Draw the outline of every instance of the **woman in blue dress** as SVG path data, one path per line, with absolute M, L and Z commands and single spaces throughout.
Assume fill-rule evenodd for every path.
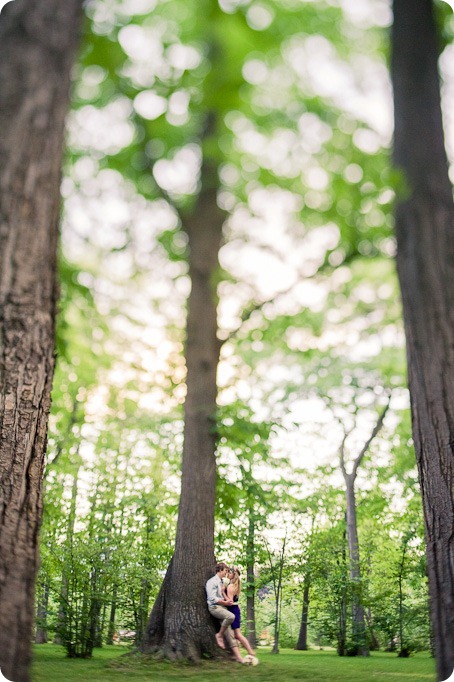
M 250 655 L 255 656 L 255 654 L 246 637 L 242 634 L 240 629 L 241 623 L 241 610 L 238 601 L 241 589 L 240 571 L 236 568 L 229 569 L 228 577 L 230 581 L 226 589 L 226 594 L 227 598 L 236 602 L 231 606 L 225 607 L 235 615 L 235 618 L 231 626 L 234 632 L 234 635 L 237 640 L 247 651 Z

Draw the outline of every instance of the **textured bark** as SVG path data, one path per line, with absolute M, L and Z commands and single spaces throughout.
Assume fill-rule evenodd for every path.
M 54 366 L 54 327 L 57 292 L 56 260 L 58 235 L 60 171 L 64 133 L 64 122 L 69 100 L 70 71 L 76 46 L 80 16 L 80 0 L 14 0 L 3 9 L 0 19 L 0 399 L 0 667 L 4 676 L 17 682 L 27 682 L 34 609 L 34 583 L 37 564 L 37 549 L 41 510 L 41 490 L 51 386 Z
M 217 336 L 217 309 L 216 280 L 218 273 L 218 259 L 224 216 L 217 205 L 216 196 L 217 170 L 204 167 L 202 175 L 202 188 L 193 214 L 183 222 L 189 241 L 189 272 L 192 286 L 188 304 L 186 352 L 187 374 L 187 394 L 185 404 L 185 418 L 181 493 L 174 555 L 148 622 L 142 646 L 144 652 L 159 650 L 167 659 L 186 658 L 197 662 L 203 654 L 215 655 L 217 651 L 214 635 L 215 628 L 207 608 L 204 586 L 207 579 L 214 574 L 214 523 L 216 480 L 215 448 L 216 444 L 215 423 L 217 389 L 216 376 L 220 346 Z
M 309 604 L 310 582 L 308 578 L 305 578 L 303 586 L 303 593 L 302 614 L 299 635 L 297 643 L 295 647 L 296 650 L 308 650 L 307 638 L 308 618 Z
M 394 88 L 395 123 L 394 161 L 405 177 L 407 191 L 405 197 L 400 197 L 396 209 L 397 263 L 403 303 L 414 441 L 424 508 L 431 614 L 439 680 L 447 679 L 454 670 L 454 232 L 454 206 L 444 143 L 437 64 L 438 56 L 437 36 L 431 0 L 394 0 L 392 75 Z

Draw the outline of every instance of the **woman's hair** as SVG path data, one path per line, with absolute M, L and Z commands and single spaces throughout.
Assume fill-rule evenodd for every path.
M 229 573 L 233 574 L 233 580 L 231 577 L 230 583 L 236 587 L 236 593 L 239 597 L 241 590 L 241 586 L 240 571 L 238 568 L 234 567 L 229 569 Z

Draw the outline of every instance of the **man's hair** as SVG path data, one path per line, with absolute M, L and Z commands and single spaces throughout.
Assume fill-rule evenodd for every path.
M 222 562 L 216 564 L 215 572 L 217 573 L 224 570 L 228 568 L 227 564 L 226 564 Z

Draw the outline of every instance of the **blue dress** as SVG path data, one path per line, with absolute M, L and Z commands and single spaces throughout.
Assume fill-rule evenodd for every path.
M 235 629 L 240 628 L 241 620 L 241 613 L 239 605 L 236 603 L 234 605 L 230 606 L 227 607 L 228 610 L 233 613 L 235 617 L 234 620 L 231 625 L 232 629 Z M 234 595 L 233 600 L 235 602 L 238 602 L 238 595 Z

